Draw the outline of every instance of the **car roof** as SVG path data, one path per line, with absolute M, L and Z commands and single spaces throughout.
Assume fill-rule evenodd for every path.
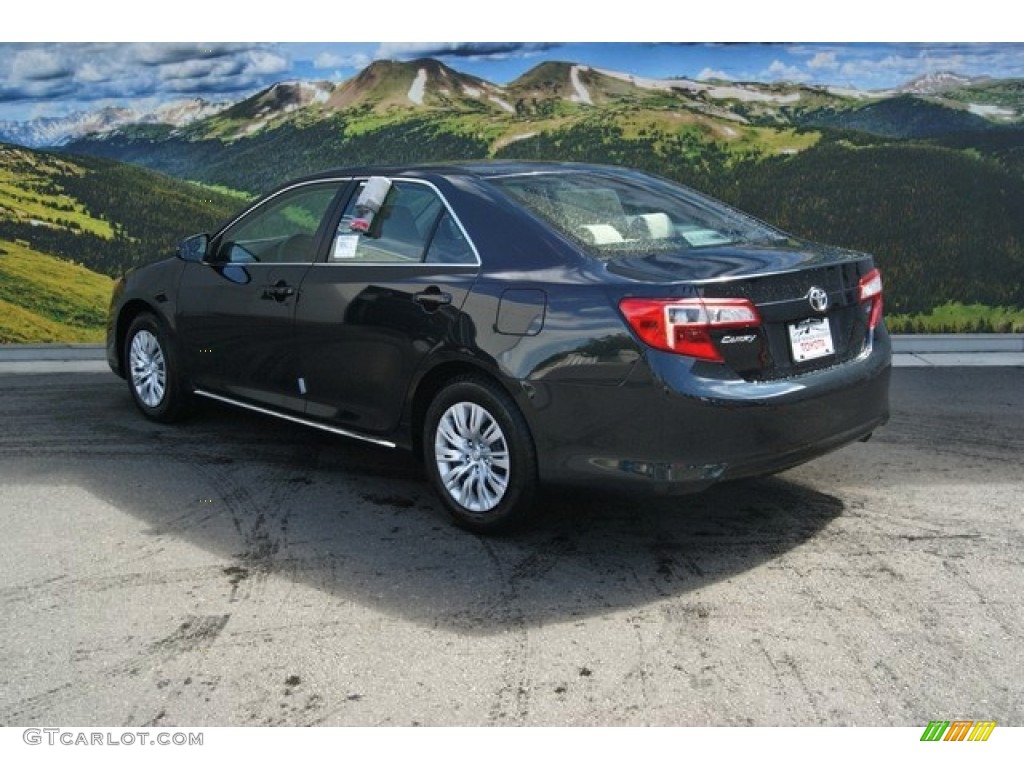
M 449 163 L 429 163 L 402 165 L 388 165 L 333 168 L 290 182 L 291 183 L 344 176 L 370 176 L 374 175 L 423 177 L 436 176 L 472 176 L 483 178 L 536 173 L 559 173 L 596 171 L 630 173 L 629 169 L 592 164 L 564 162 L 503 160 L 491 161 L 481 160 Z

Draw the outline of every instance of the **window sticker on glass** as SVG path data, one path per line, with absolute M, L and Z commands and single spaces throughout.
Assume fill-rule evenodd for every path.
M 357 249 L 360 237 L 358 234 L 343 234 L 339 233 L 335 238 L 334 245 L 331 256 L 331 260 L 339 260 L 352 259 L 356 258 Z
M 696 247 L 712 245 L 726 244 L 730 242 L 729 238 L 714 230 L 694 227 L 676 227 L 679 233 L 691 247 Z

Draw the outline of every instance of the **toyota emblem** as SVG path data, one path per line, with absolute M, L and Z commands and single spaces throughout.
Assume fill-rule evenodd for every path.
M 812 309 L 816 312 L 823 313 L 827 310 L 829 303 L 829 298 L 827 293 L 824 289 L 814 286 L 810 288 L 806 297 Z

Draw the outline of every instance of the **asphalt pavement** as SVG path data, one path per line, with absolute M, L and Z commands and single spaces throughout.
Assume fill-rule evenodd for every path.
M 723 725 L 926 725 L 930 720 L 983 719 L 1024 726 L 1024 522 L 1020 513 L 1024 489 L 1024 372 L 1014 367 L 925 367 L 894 371 L 892 421 L 873 438 L 773 478 L 729 484 L 690 498 L 659 499 L 548 491 L 536 527 L 512 538 L 486 540 L 452 528 L 411 457 L 212 404 L 177 426 L 153 425 L 135 412 L 125 383 L 108 372 L 0 373 L 0 562 L 0 725 Z

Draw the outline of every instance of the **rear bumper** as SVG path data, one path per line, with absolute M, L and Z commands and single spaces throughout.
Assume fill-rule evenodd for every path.
M 722 376 L 722 367 L 662 353 L 648 353 L 646 365 L 640 363 L 621 387 L 566 386 L 546 392 L 546 407 L 536 413 L 535 433 L 542 477 L 547 482 L 634 487 L 661 493 L 697 492 L 719 481 L 777 473 L 866 437 L 889 419 L 890 344 L 883 330 L 876 339 L 873 348 L 854 361 L 803 376 L 779 381 L 753 383 Z

